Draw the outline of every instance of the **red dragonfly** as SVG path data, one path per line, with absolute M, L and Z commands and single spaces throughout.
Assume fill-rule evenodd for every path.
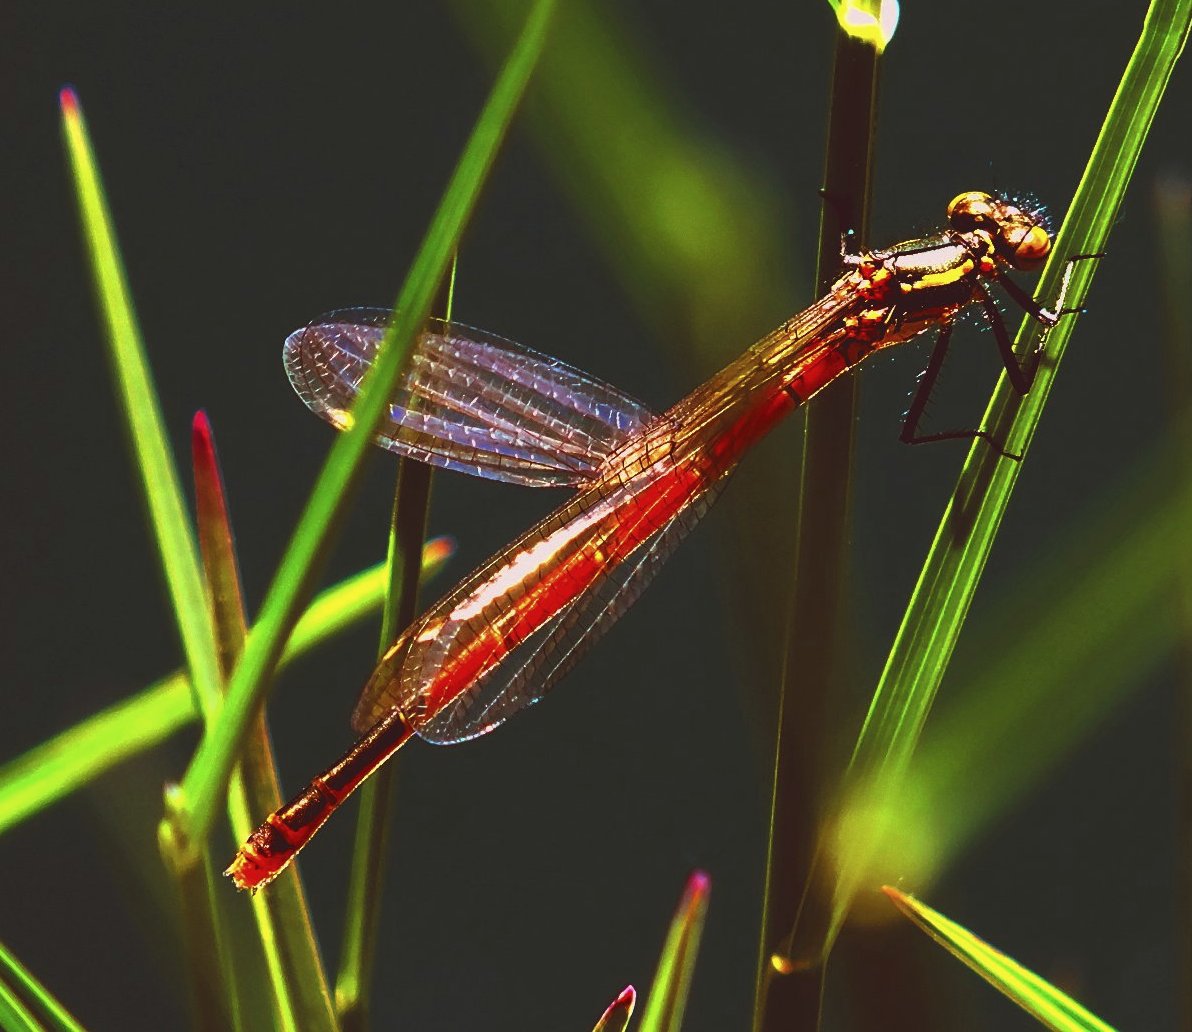
M 434 320 L 428 325 L 397 388 L 376 442 L 399 455 L 492 479 L 531 486 L 574 486 L 578 494 L 480 567 L 399 636 L 364 687 L 353 717 L 358 744 L 253 832 L 225 873 L 241 888 L 258 889 L 278 874 L 349 794 L 415 733 L 435 745 L 460 742 L 486 733 L 544 696 L 592 644 L 632 605 L 670 554 L 712 504 L 743 454 L 784 416 L 869 355 L 939 326 L 939 339 L 908 413 L 901 438 L 907 442 L 981 436 L 1007 455 L 984 430 L 918 435 L 917 424 L 942 363 L 955 319 L 971 303 L 984 309 L 1012 384 L 1025 394 L 1039 365 L 1037 352 L 1021 365 L 986 284 L 995 282 L 1040 324 L 1053 326 L 1061 313 L 1044 310 L 1004 275 L 1009 269 L 1036 270 L 1050 253 L 1051 239 L 1039 216 L 986 193 L 969 192 L 950 202 L 947 228 L 936 235 L 857 255 L 842 253 L 843 271 L 824 297 L 786 322 L 666 412 L 657 414 L 615 388 L 562 363 L 481 331 Z M 386 310 L 353 309 L 328 315 L 288 337 L 283 356 L 290 381 L 309 407 L 341 430 L 392 315 Z

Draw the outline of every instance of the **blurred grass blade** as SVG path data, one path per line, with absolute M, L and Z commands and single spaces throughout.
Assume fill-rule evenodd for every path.
M 707 910 L 711 884 L 708 874 L 697 870 L 689 878 L 669 928 L 640 1024 L 640 1032 L 680 1032 Z
M 896 808 L 889 864 L 875 873 L 884 881 L 897 872 L 923 885 L 1006 813 L 1162 663 L 1167 663 L 1180 635 L 1179 615 L 1169 603 L 1182 571 L 1173 557 L 1189 554 L 1189 529 L 1192 525 L 1192 481 L 1171 476 L 1179 466 L 1185 438 L 1178 433 L 1125 471 L 1087 510 L 1103 515 L 1060 540 L 1040 542 L 1027 593 L 1021 586 L 997 606 L 966 641 L 954 665 L 956 690 L 933 716 Z M 1071 633 L 1073 628 L 1097 627 L 1093 637 Z
M 829 0 L 829 4 L 834 10 L 839 26 L 845 34 L 874 48 L 879 54 L 889 44 L 897 27 L 900 11 L 898 0 Z
M 98 170 L 79 103 L 72 89 L 66 88 L 59 94 L 63 126 L 98 301 L 122 404 L 190 674 L 200 709 L 209 713 L 218 708 L 220 683 L 214 632 L 206 601 L 194 542 L 149 366 L 146 358 Z
M 890 886 L 883 886 L 883 890 L 900 911 L 938 943 L 1023 1009 L 1055 1032 L 1114 1032 L 1112 1027 L 1092 1014 L 1060 990 L 962 927 L 916 899 Z
M 955 643 L 1022 465 L 1002 458 L 979 439 L 971 448 L 953 497 L 947 506 L 878 685 L 854 751 L 842 798 L 872 791 L 880 798 L 895 799 Z M 1154 0 L 1147 14 L 1141 36 L 1117 90 L 1035 295 L 1048 305 L 1056 298 L 1069 256 L 1103 251 L 1145 137 L 1192 23 L 1192 0 Z M 1077 317 L 1067 315 L 1046 338 L 1046 357 L 1029 395 L 1019 398 L 1003 375 L 981 424 L 1013 452 L 1026 453 Z M 835 939 L 887 822 L 878 819 L 837 858 L 830 921 L 815 954 L 822 957 Z M 1068 304 L 1080 305 L 1087 294 L 1098 262 L 1082 261 L 1073 270 Z M 1015 342 L 1018 355 L 1029 354 L 1041 342 L 1041 329 L 1026 318 Z
M 627 17 L 633 10 L 585 0 L 572 0 L 560 7 L 552 27 L 552 44 L 536 74 L 535 92 L 526 105 L 527 124 L 557 186 L 604 253 L 606 263 L 645 319 L 652 321 L 663 344 L 675 346 L 675 358 L 689 364 L 695 351 L 717 366 L 739 347 L 742 324 L 778 322 L 790 309 L 789 221 L 778 189 L 759 175 L 756 163 L 735 156 L 692 107 L 682 87 Z M 517 28 L 524 3 L 452 0 L 455 17 L 478 50 L 495 61 Z
M 1188 352 L 1192 336 L 1192 183 L 1185 168 L 1183 175 L 1167 174 L 1156 184 L 1154 200 L 1158 235 L 1160 300 L 1163 319 L 1163 362 L 1171 420 L 1180 449 L 1178 476 L 1186 483 L 1192 480 L 1192 355 Z M 1181 756 L 1176 811 L 1180 816 L 1177 832 L 1180 844 L 1176 911 L 1181 917 L 1177 934 L 1181 944 L 1176 968 L 1183 973 L 1180 1004 L 1186 1022 L 1192 1013 L 1192 893 L 1192 550 L 1187 539 L 1174 551 L 1177 580 L 1175 616 L 1179 626 L 1179 640 L 1176 652 L 1179 688 L 1176 717 L 1179 737 L 1176 754 Z
M 337 437 L 280 565 L 229 685 L 218 725 L 202 739 L 167 821 L 183 848 L 191 848 L 208 834 L 217 805 L 272 672 L 297 619 L 362 462 L 412 341 L 426 321 L 432 298 L 457 244 L 543 45 L 552 0 L 541 0 L 534 6 L 524 32 L 497 81 L 471 135 L 394 306 L 396 315 L 351 414 L 353 428 Z
M 17 959 L 4 945 L 0 942 L 0 1026 L 6 1030 L 23 1028 L 59 1030 L 59 1032 L 83 1032 L 83 1028 L 73 1017 Z
M 625 1032 L 633 1012 L 636 1001 L 636 992 L 633 986 L 629 984 L 608 1007 L 594 1027 L 592 1032 Z
M 304 892 L 296 866 L 292 865 L 276 880 L 271 893 L 253 895 L 252 908 L 270 982 L 276 1018 L 282 1030 L 334 1031 L 335 1021 L 325 975 L 314 936 Z M 198 412 L 192 424 L 192 445 L 198 536 L 217 636 L 222 676 L 226 678 L 242 651 L 246 628 L 242 589 L 222 476 L 218 461 L 212 429 L 204 412 Z M 281 803 L 278 778 L 263 707 L 256 720 L 256 727 L 229 784 L 228 811 L 235 840 L 244 842 L 261 816 L 273 812 Z M 238 983 L 237 992 L 244 994 L 248 987 Z M 242 995 L 240 1012 L 248 1011 Z
M 118 702 L 0 767 L 0 834 L 60 799 L 118 763 L 151 748 L 198 717 L 186 674 L 179 670 L 125 700 Z M 312 603 L 295 628 L 280 663 L 285 664 L 375 611 L 381 603 L 387 581 L 386 565 L 379 564 L 323 592 Z M 423 551 L 423 578 L 435 575 L 455 550 L 451 539 L 442 537 L 430 540 Z

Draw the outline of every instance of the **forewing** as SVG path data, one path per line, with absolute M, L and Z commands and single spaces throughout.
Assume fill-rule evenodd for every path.
M 652 411 L 617 389 L 562 362 L 480 330 L 431 319 L 393 393 L 388 414 L 377 433 L 376 442 L 394 453 L 438 466 L 501 481 L 538 486 L 581 486 L 591 481 L 604 461 L 656 417 Z M 284 346 L 284 365 L 292 385 L 310 409 L 338 428 L 344 428 L 362 380 L 375 359 L 393 314 L 386 309 L 358 309 L 333 312 L 288 336 Z

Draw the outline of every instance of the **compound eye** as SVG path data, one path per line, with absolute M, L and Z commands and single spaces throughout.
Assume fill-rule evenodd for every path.
M 1004 238 L 1010 254 L 1009 261 L 1016 268 L 1029 271 L 1041 266 L 1050 253 L 1052 242 L 1049 234 L 1042 226 L 1032 225 L 1024 230 L 1021 226 L 1013 232 L 1013 237 L 1007 234 Z
M 950 202 L 947 209 L 947 215 L 949 222 L 956 231 L 967 232 L 982 226 L 989 226 L 996 219 L 995 200 L 990 194 L 978 191 L 971 191 L 959 195 Z

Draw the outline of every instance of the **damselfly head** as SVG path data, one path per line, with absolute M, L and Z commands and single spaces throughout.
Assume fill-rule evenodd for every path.
M 973 191 L 956 196 L 948 206 L 948 219 L 953 229 L 963 234 L 980 233 L 989 240 L 998 258 L 1015 268 L 1029 271 L 1040 267 L 1046 259 L 1051 249 L 1051 238 L 1039 215 L 1027 212 L 1006 201 L 983 192 Z

